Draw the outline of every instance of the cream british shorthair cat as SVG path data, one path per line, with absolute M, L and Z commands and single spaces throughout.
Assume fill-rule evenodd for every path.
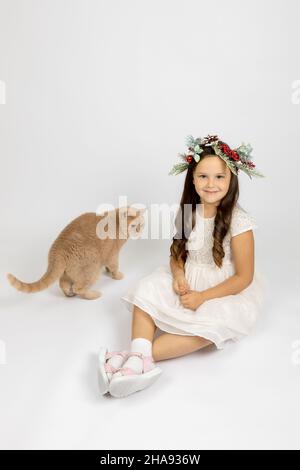
M 138 209 L 128 206 L 124 208 L 118 208 L 112 211 L 107 211 L 99 215 L 95 213 L 85 213 L 75 219 L 65 227 L 56 239 L 49 250 L 47 271 L 38 281 L 31 283 L 26 283 L 19 280 L 11 274 L 7 275 L 9 282 L 20 291 L 28 293 L 38 292 L 47 288 L 58 279 L 60 287 L 67 297 L 78 295 L 85 299 L 95 299 L 101 296 L 101 292 L 90 290 L 91 286 L 99 277 L 104 267 L 113 279 L 119 280 L 123 278 L 123 274 L 119 270 L 119 254 L 120 250 L 132 233 L 138 238 L 144 225 L 143 213 L 146 209 Z M 100 238 L 100 232 L 105 234 L 104 227 L 115 227 L 108 238 Z

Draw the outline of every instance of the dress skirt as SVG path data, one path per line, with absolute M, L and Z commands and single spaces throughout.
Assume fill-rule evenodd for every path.
M 121 297 L 129 311 L 132 312 L 135 304 L 150 315 L 157 327 L 161 330 L 172 334 L 203 337 L 214 343 L 218 349 L 222 349 L 228 340 L 236 341 L 249 334 L 256 322 L 262 308 L 265 285 L 265 278 L 256 270 L 252 283 L 240 293 L 206 301 L 195 310 L 184 308 L 180 301 L 180 297 L 174 292 L 172 284 L 173 279 L 170 267 L 168 265 L 158 267 L 150 274 L 142 278 Z M 191 290 L 202 291 L 215 286 L 233 275 L 235 273 L 233 263 L 227 262 L 220 268 L 215 265 L 199 263 L 187 258 L 185 265 L 185 276 Z

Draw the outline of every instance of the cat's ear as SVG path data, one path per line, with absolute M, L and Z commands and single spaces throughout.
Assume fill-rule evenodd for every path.
M 128 207 L 127 208 L 127 213 L 128 217 L 135 217 L 137 216 L 139 211 L 137 210 L 139 209 L 130 206 Z
M 128 216 L 138 217 L 142 215 L 146 210 L 146 208 L 141 208 L 129 207 L 127 212 Z
M 108 215 L 109 211 L 106 210 L 106 211 L 99 213 L 95 214 L 98 216 L 102 217 L 106 217 Z
M 145 213 L 146 209 L 146 207 L 144 208 L 138 209 L 139 215 L 143 215 Z
M 137 217 L 143 214 L 146 209 L 146 208 L 139 209 L 131 206 L 127 206 L 118 209 L 120 216 L 125 218 L 128 217 Z

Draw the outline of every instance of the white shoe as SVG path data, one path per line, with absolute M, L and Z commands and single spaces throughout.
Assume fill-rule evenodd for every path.
M 162 370 L 156 366 L 153 367 L 153 358 L 150 356 L 144 356 L 140 353 L 131 352 L 133 353 L 128 353 L 128 357 L 135 355 L 141 358 L 143 362 L 143 368 L 141 373 L 138 373 L 132 369 L 127 367 L 123 368 L 118 368 L 112 378 L 109 385 L 109 392 L 113 397 L 120 398 L 125 397 L 133 393 L 144 389 L 148 387 L 154 383 L 161 374 Z M 117 374 L 120 373 L 121 375 Z
M 115 355 L 119 355 L 123 357 L 123 363 L 127 359 L 128 355 L 128 351 L 120 351 L 108 352 L 107 348 L 101 348 L 98 355 L 98 383 L 100 391 L 102 395 L 106 394 L 109 390 L 109 384 L 110 380 L 109 379 L 108 374 L 112 374 L 116 372 L 116 368 L 106 362 Z

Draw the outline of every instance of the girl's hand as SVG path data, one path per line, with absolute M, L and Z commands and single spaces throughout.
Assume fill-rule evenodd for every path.
M 181 295 L 186 294 L 189 290 L 189 286 L 185 276 L 181 275 L 183 276 L 178 276 L 173 279 L 173 288 L 176 294 Z
M 181 304 L 182 302 L 183 307 L 193 310 L 197 310 L 198 307 L 203 304 L 205 300 L 202 292 L 194 291 L 189 290 L 186 294 L 180 296 Z

